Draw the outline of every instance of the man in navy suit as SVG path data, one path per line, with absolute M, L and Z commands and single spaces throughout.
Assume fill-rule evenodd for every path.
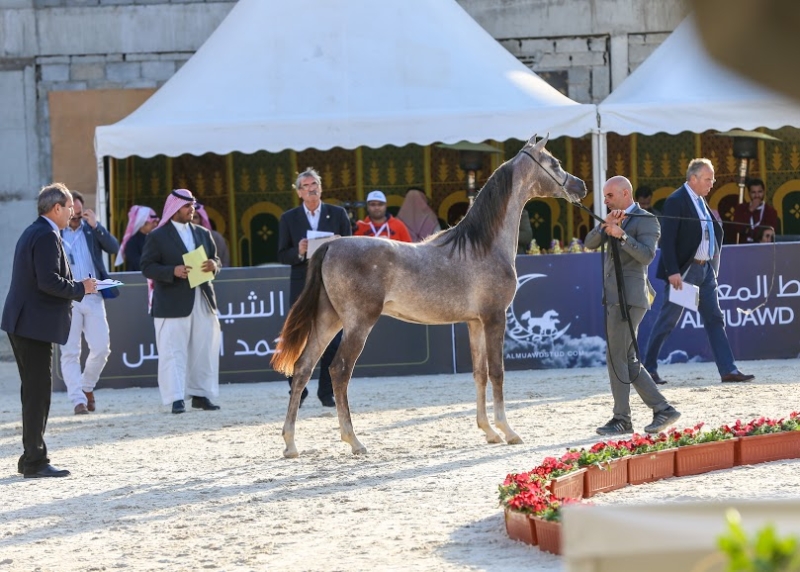
M 109 330 L 104 299 L 118 296 L 118 288 L 111 288 L 73 303 L 73 312 L 69 338 L 61 348 L 61 366 L 68 397 L 72 402 L 75 414 L 87 414 L 96 409 L 94 389 L 111 352 Z M 74 209 L 68 227 L 62 231 L 62 242 L 74 276 L 81 278 L 92 277 L 104 280 L 109 277 L 102 259 L 102 251 L 115 255 L 119 250 L 119 242 L 99 223 L 95 214 L 91 209 L 84 208 L 84 197 L 78 192 L 73 190 Z M 82 371 L 81 367 L 82 337 L 86 339 L 89 352 Z
M 23 232 L 16 246 L 9 292 L 4 307 L 0 327 L 7 332 L 20 374 L 24 452 L 18 463 L 18 471 L 28 478 L 65 477 L 70 474 L 68 470 L 60 470 L 50 465 L 44 437 L 52 393 L 52 363 L 53 343 L 64 344 L 67 340 L 70 329 L 72 300 L 83 300 L 84 295 L 96 293 L 96 281 L 92 278 L 74 282 L 59 232 L 66 227 L 73 213 L 73 199 L 67 187 L 60 183 L 54 183 L 43 188 L 38 195 L 37 209 L 40 216 Z
M 290 305 L 296 301 L 304 287 L 308 263 L 308 243 L 307 234 L 309 230 L 333 232 L 337 236 L 350 236 L 352 232 L 351 224 L 346 210 L 341 207 L 321 203 L 322 185 L 319 174 L 311 167 L 298 175 L 295 187 L 302 204 L 294 209 L 284 212 L 280 219 L 279 228 L 278 260 L 283 264 L 291 265 L 290 280 Z M 331 342 L 321 358 L 318 396 L 324 407 L 335 407 L 329 367 L 338 348 L 341 338 L 341 331 Z M 307 396 L 308 390 L 304 388 L 301 403 Z M 289 378 L 290 387 L 293 381 Z
M 682 306 L 669 302 L 670 287 L 681 290 L 684 281 L 699 287 L 699 310 L 722 382 L 746 382 L 754 380 L 755 376 L 742 374 L 736 366 L 725 328 L 724 318 L 719 304 L 717 290 L 717 272 L 723 233 L 721 224 L 712 216 L 705 199 L 715 182 L 713 165 L 707 158 L 696 158 L 689 163 L 685 184 L 670 195 L 665 201 L 663 211 L 660 263 L 657 272 L 657 278 L 667 281 L 663 305 L 652 329 L 643 364 L 656 383 L 665 383 L 657 373 L 657 358 L 666 339 L 677 324 L 683 312 Z

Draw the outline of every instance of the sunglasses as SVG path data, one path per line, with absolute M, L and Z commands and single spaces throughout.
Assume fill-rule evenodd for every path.
M 148 216 L 149 220 L 159 220 L 159 217 L 156 215 L 152 214 Z

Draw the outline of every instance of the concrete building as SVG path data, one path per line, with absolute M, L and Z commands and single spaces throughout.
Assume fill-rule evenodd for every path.
M 88 207 L 94 204 L 96 163 L 92 146 L 94 126 L 114 122 L 129 114 L 179 69 L 222 21 L 235 3 L 229 0 L 0 0 L 0 200 L 6 211 L 5 224 L 0 227 L 0 301 L 5 299 L 14 244 L 22 229 L 35 217 L 34 199 L 41 185 L 59 179 L 86 194 Z M 465 10 L 509 51 L 569 97 L 584 103 L 598 103 L 617 85 L 680 23 L 689 10 L 685 0 L 458 0 Z

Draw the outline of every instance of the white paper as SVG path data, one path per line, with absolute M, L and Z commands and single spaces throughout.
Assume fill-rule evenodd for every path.
M 96 288 L 98 291 L 113 287 L 125 285 L 120 281 L 112 279 L 106 279 L 104 280 L 96 280 Z
M 313 256 L 314 252 L 321 246 L 326 243 L 336 239 L 337 237 L 332 234 L 334 233 L 326 233 L 331 236 L 320 238 L 309 238 L 308 243 L 308 247 L 306 256 L 308 260 Z M 314 232 L 313 230 L 308 232 Z
M 676 304 L 693 311 L 697 311 L 699 304 L 699 287 L 684 281 L 681 290 L 677 290 L 670 284 L 669 301 Z
M 328 238 L 334 236 L 334 232 L 322 231 L 308 230 L 306 238 L 310 240 L 313 239 Z

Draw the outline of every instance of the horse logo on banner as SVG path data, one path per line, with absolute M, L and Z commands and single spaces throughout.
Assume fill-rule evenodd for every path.
M 513 304 L 507 309 L 506 321 L 507 325 L 506 332 L 509 337 L 520 343 L 536 344 L 546 340 L 554 341 L 561 337 L 569 329 L 571 322 L 562 329 L 557 329 L 560 323 L 558 311 L 551 309 L 547 310 L 540 316 L 534 316 L 530 309 L 526 309 L 518 319 Z M 518 277 L 517 293 L 528 282 L 538 278 L 542 278 L 548 276 L 543 274 L 529 274 Z

